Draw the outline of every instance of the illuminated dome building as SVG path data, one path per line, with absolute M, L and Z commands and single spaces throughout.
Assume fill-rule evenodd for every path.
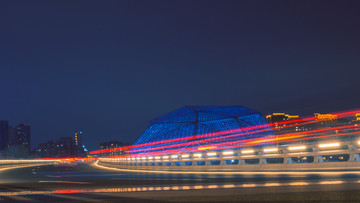
M 268 124 L 263 116 L 259 113 L 241 106 L 186 106 L 152 120 L 151 124 L 137 140 L 129 152 L 134 155 L 175 154 L 185 152 L 189 152 L 213 150 L 221 150 L 231 148 L 241 148 L 249 146 L 268 144 L 270 139 L 274 134 L 271 128 Z

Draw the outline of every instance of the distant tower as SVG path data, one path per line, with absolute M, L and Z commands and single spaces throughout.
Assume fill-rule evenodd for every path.
M 83 145 L 83 132 L 80 130 L 79 130 L 75 132 L 75 144 L 76 154 L 81 156 L 82 155 L 84 151 L 83 148 L 84 148 Z
M 75 146 L 81 146 L 82 148 L 82 138 L 83 132 L 81 131 L 76 131 L 75 134 Z

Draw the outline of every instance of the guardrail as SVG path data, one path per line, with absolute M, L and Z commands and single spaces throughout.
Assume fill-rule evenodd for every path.
M 291 169 L 327 167 L 335 167 L 360 168 L 360 141 L 328 141 L 315 144 L 301 144 L 286 146 L 277 146 L 261 148 L 250 148 L 230 150 L 187 153 L 181 154 L 169 154 L 158 156 L 135 156 L 124 158 L 119 157 L 99 158 L 99 164 L 111 167 L 133 169 L 179 170 L 219 170 L 217 169 L 246 170 L 283 169 L 286 170 Z

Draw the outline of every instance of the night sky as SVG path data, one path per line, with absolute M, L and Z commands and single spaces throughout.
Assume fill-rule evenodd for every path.
M 84 143 L 91 150 L 97 149 L 99 142 L 117 140 L 132 143 L 149 126 L 149 120 L 181 107 L 189 105 L 242 105 L 265 114 L 273 112 L 283 112 L 310 115 L 315 112 L 332 112 L 360 108 L 360 11 L 360 1 L 215 1 L 148 1 L 89 1 L 30 1 L 2 0 L 0 4 L 0 120 L 8 120 L 13 125 L 23 122 L 32 127 L 32 147 L 36 147 L 39 143 L 65 136 L 72 136 L 76 129 L 84 130 Z

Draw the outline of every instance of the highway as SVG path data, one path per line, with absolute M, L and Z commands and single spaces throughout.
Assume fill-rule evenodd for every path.
M 333 201 L 360 202 L 360 171 L 333 171 L 323 172 L 319 171 L 305 172 L 298 171 L 289 173 L 281 172 L 268 172 L 228 173 L 224 172 L 218 173 L 168 173 L 113 170 L 97 166 L 93 163 L 88 164 L 80 163 L 73 166 L 34 166 L 0 171 L 0 201 L 8 201 L 57 202 L 97 202 L 101 201 L 144 202 L 164 202 L 173 201 L 177 202 L 242 201 Z

